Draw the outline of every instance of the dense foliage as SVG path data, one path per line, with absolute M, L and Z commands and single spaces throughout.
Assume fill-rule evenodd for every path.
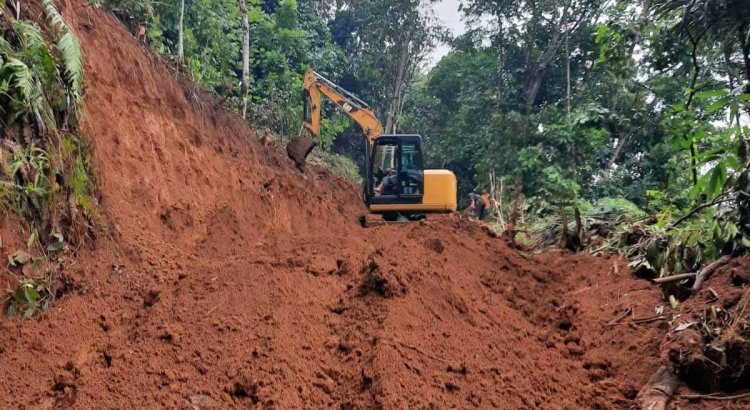
M 416 96 L 407 104 L 406 127 L 427 136 L 434 166 L 447 166 L 459 175 L 463 191 L 493 188 L 489 180 L 494 174 L 509 188 L 518 180 L 531 210 L 542 216 L 562 205 L 586 208 L 585 204 L 621 196 L 656 216 L 649 226 L 660 231 L 666 242 L 701 250 L 708 259 L 718 252 L 734 252 L 750 246 L 750 232 L 747 228 L 748 183 L 747 132 L 750 95 L 750 37 L 750 9 L 747 2 L 717 1 L 645 1 L 641 3 L 584 1 L 504 2 L 474 0 L 462 2 L 466 16 L 488 22 L 453 40 L 452 51 L 414 85 Z

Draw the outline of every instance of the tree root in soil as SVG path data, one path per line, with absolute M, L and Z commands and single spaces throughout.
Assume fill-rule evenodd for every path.
M 645 386 L 641 389 L 636 398 L 641 410 L 665 410 L 667 404 L 674 394 L 674 392 L 680 383 L 679 379 L 675 374 L 671 372 L 667 366 L 662 366 L 653 374 Z
M 722 396 L 715 394 L 701 394 L 685 395 L 681 395 L 678 397 L 690 400 L 703 400 L 726 401 L 737 400 L 745 398 L 750 398 L 750 393 L 745 393 L 743 394 Z
M 701 288 L 706 279 L 716 270 L 720 267 L 728 263 L 732 260 L 732 256 L 726 255 L 707 265 L 698 272 L 697 271 L 695 283 L 692 288 L 692 293 L 696 294 Z

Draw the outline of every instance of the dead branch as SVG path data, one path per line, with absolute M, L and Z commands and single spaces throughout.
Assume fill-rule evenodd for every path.
M 652 279 L 651 278 L 651 282 L 655 284 L 660 284 L 672 282 L 695 277 L 697 273 L 693 272 L 691 273 L 686 273 L 663 277 Z
M 637 319 L 633 319 L 632 323 L 637 324 L 643 324 L 652 322 L 660 320 L 666 320 L 666 316 L 664 315 L 655 315 L 655 316 Z
M 679 384 L 679 380 L 677 376 L 670 371 L 667 366 L 662 366 L 653 374 L 647 383 L 640 391 L 636 399 L 638 401 L 641 410 L 665 410 L 667 404 L 672 397 Z
M 414 351 L 434 360 L 442 362 L 448 364 L 452 364 L 447 360 L 427 352 L 417 347 L 395 339 L 392 339 L 393 343 L 409 349 Z
M 732 201 L 736 198 L 726 198 L 727 193 L 721 195 L 711 202 L 702 204 L 697 206 L 690 211 L 686 214 L 676 220 L 676 221 L 666 228 L 667 231 L 674 229 L 678 225 L 692 216 L 696 213 L 703 209 L 713 206 L 721 204 L 727 202 Z
M 612 326 L 616 325 L 623 319 L 629 315 L 633 312 L 633 308 L 632 306 L 628 306 L 621 315 L 620 315 L 611 321 L 606 324 L 606 326 Z
M 713 394 L 707 394 L 681 395 L 678 397 L 691 400 L 736 400 L 744 398 L 750 398 L 750 393 L 745 393 L 736 395 L 728 396 L 720 396 Z
M 699 291 L 701 287 L 704 282 L 714 271 L 730 262 L 732 259 L 730 255 L 725 255 L 701 269 L 696 275 L 696 279 L 694 284 L 692 288 L 692 293 L 695 294 Z
M 506 231 L 507 225 L 503 213 L 503 203 L 504 187 L 502 178 L 500 179 L 499 184 L 499 191 L 498 188 L 498 182 L 493 170 L 489 175 L 490 181 L 490 185 L 491 193 L 490 193 L 492 204 L 495 208 L 497 212 L 499 222 L 501 226 L 501 230 Z

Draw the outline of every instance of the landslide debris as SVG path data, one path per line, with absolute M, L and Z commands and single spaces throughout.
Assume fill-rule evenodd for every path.
M 661 321 L 637 322 L 633 318 L 646 317 L 662 299 L 659 290 L 631 276 L 622 260 L 552 251 L 536 255 L 521 253 L 459 216 L 439 216 L 422 223 L 362 229 L 357 220 L 364 210 L 358 198 L 358 186 L 319 167 L 307 167 L 302 175 L 279 147 L 258 140 L 252 127 L 203 92 L 136 41 L 111 15 L 80 0 L 62 3 L 62 13 L 80 39 L 87 73 L 86 112 L 81 127 L 91 139 L 101 198 L 101 213 L 112 233 L 93 249 L 82 249 L 70 279 L 88 292 L 69 296 L 39 320 L 0 323 L 0 407 L 157 408 L 259 406 L 273 408 L 627 408 L 633 405 L 639 388 L 661 364 L 659 343 L 664 331 Z

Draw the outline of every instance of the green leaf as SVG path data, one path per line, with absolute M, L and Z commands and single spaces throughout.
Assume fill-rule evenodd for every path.
M 733 102 L 730 106 L 729 120 L 731 124 L 732 123 L 737 119 L 738 111 L 739 111 L 737 102 Z
M 62 16 L 56 8 L 51 0 L 43 0 L 42 2 L 45 8 L 45 12 L 51 30 L 54 34 L 56 38 L 56 45 L 65 66 L 65 77 L 69 84 L 69 92 L 75 103 L 79 101 L 82 95 L 83 79 L 83 57 L 81 48 L 77 39 L 64 20 Z
M 719 99 L 713 103 L 706 109 L 708 114 L 713 114 L 717 112 L 718 110 L 722 109 L 728 105 L 730 101 L 729 97 L 727 96 L 726 96 Z
M 27 248 L 31 249 L 38 239 L 38 231 L 35 229 L 34 229 L 29 237 L 27 241 Z
M 714 168 L 711 175 L 707 189 L 707 193 L 710 198 L 712 198 L 716 196 L 722 191 L 724 183 L 726 182 L 726 167 L 724 162 L 719 162 Z
M 716 90 L 698 92 L 695 94 L 695 98 L 701 99 L 705 99 L 718 97 L 722 97 L 727 96 L 728 92 L 724 89 L 718 89 Z
M 17 92 L 22 103 L 29 104 L 34 98 L 36 87 L 32 73 L 28 66 L 22 61 L 14 57 L 10 57 L 0 71 L 0 77 L 12 78 L 10 84 L 13 90 Z
M 12 318 L 16 316 L 17 312 L 15 307 L 12 303 L 8 306 L 7 310 L 6 315 L 8 318 Z
M 723 160 L 725 163 L 727 168 L 730 169 L 734 170 L 738 170 L 740 167 L 739 161 L 736 155 L 726 155 Z
M 32 257 L 26 252 L 22 250 L 18 250 L 8 257 L 10 266 L 15 267 L 23 265 L 27 263 Z
M 26 309 L 23 316 L 23 319 L 28 319 L 32 317 L 37 307 L 36 303 L 29 303 L 29 304 Z
M 33 303 L 35 304 L 39 299 L 39 294 L 36 289 L 28 287 L 24 289 L 24 294 L 25 298 L 28 303 Z

